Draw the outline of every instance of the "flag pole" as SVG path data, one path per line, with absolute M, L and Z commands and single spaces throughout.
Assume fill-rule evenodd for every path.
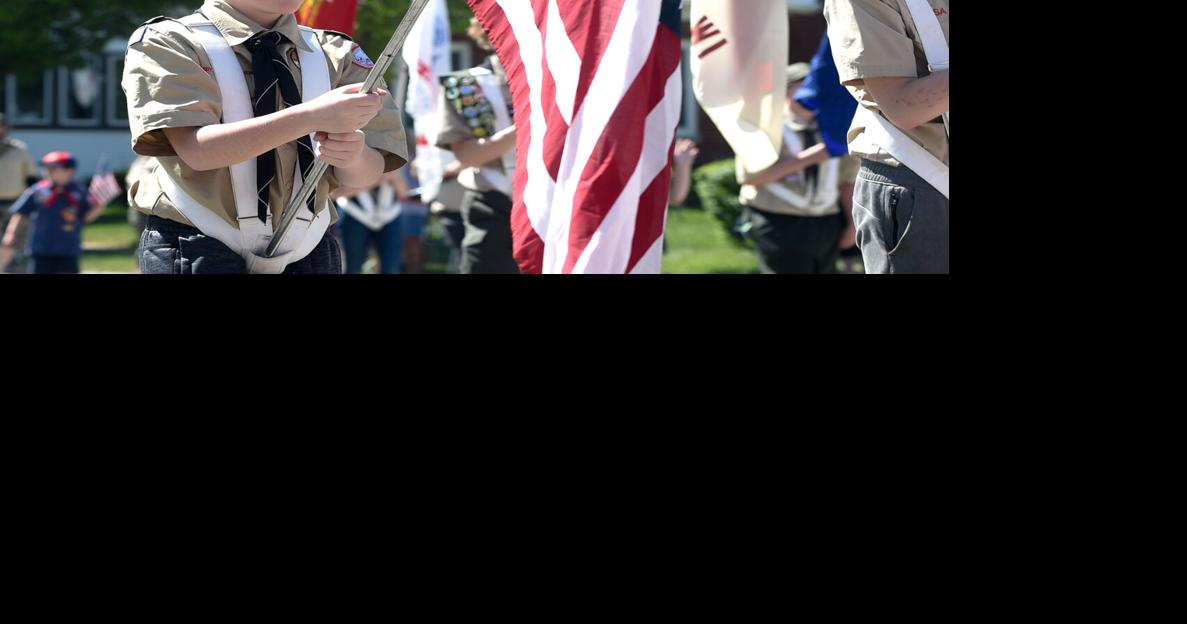
M 414 0 L 398 27 L 364 82 L 360 92 L 373 94 L 379 81 L 391 66 L 416 22 L 430 0 Z M 329 165 L 323 160 L 319 160 L 305 175 L 302 186 L 293 195 L 285 211 L 280 227 L 266 249 L 264 256 L 268 258 L 273 257 L 289 231 L 301 207 L 305 205 L 314 194 L 320 181 L 328 170 Z

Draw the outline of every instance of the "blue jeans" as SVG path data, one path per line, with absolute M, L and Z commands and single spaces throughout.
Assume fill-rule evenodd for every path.
M 400 274 L 402 269 L 403 237 L 400 219 L 396 219 L 377 232 L 373 231 L 345 212 L 340 212 L 339 226 L 341 231 L 345 254 L 346 274 L 361 274 L 371 243 L 376 247 L 380 261 L 382 274 Z
M 247 269 L 245 260 L 224 244 L 216 239 L 205 235 L 196 228 L 150 215 L 142 233 L 138 252 L 141 274 L 244 274 Z M 314 250 L 304 258 L 291 264 L 285 269 L 284 274 L 342 274 L 341 252 L 337 242 L 328 232 Z
M 421 210 L 411 209 L 405 209 L 401 214 L 397 220 L 401 225 L 402 234 L 405 238 L 410 237 L 422 237 L 428 218 L 428 208 L 420 204 Z
M 79 273 L 79 256 L 64 256 L 34 255 L 32 258 L 31 273 L 38 274 L 75 274 Z

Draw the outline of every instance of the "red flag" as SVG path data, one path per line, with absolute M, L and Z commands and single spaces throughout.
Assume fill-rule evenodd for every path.
M 682 105 L 680 0 L 468 0 L 505 65 L 514 101 L 517 144 L 512 221 L 515 257 L 523 273 L 659 273 L 664 220 L 669 190 L 671 154 Z
M 306 0 L 297 13 L 298 23 L 312 28 L 333 30 L 345 33 L 353 37 L 358 8 L 358 0 Z

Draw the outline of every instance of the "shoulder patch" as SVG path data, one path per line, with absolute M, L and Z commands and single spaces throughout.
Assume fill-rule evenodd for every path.
M 364 69 L 372 69 L 375 65 L 362 48 L 356 43 L 352 49 L 352 63 Z

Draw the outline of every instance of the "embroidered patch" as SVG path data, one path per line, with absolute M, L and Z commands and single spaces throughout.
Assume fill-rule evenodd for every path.
M 373 68 L 374 64 L 362 48 L 356 44 L 353 49 L 352 54 L 352 60 L 354 64 L 368 70 Z

